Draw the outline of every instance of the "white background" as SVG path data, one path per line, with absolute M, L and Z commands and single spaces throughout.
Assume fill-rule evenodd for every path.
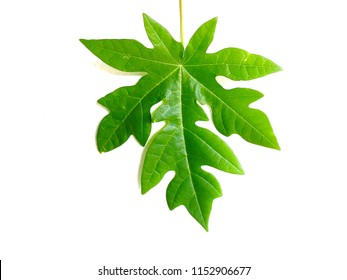
M 178 0 L 33 1 L 2 1 L 0 5 L 0 216 L 0 258 L 3 263 L 3 279 L 85 279 L 102 279 L 96 272 L 101 266 L 134 268 L 155 266 L 188 269 L 194 266 L 252 266 L 250 276 L 234 278 L 265 280 L 322 279 L 347 280 L 346 217 L 347 213 L 346 146 L 347 45 L 345 41 L 347 21 L 344 1 L 333 0 L 327 1 L 221 0 L 207 1 L 185 0 L 185 35 L 187 40 L 202 23 L 215 16 L 219 17 L 215 39 L 209 51 L 234 46 L 268 57 L 283 67 L 284 71 L 250 82 L 227 82 L 227 86 L 247 86 L 263 92 L 266 97 L 251 106 L 264 110 L 269 117 L 282 148 L 280 152 L 252 145 L 235 136 L 226 139 L 243 165 L 246 175 L 236 176 L 213 170 L 223 188 L 224 197 L 215 200 L 207 234 L 189 215 L 183 207 L 169 212 L 165 199 L 165 187 L 172 174 L 165 177 L 163 182 L 143 197 L 139 192 L 138 170 L 142 149 L 132 138 L 119 149 L 105 154 L 98 154 L 95 143 L 95 130 L 106 111 L 95 103 L 97 99 L 121 86 L 134 84 L 139 77 L 121 74 L 104 65 L 79 42 L 78 38 L 135 38 L 150 47 L 141 18 L 144 11 L 165 26 L 179 40 Z M 180 279 L 208 279 L 186 275 Z M 209 279 L 232 279 L 214 276 Z

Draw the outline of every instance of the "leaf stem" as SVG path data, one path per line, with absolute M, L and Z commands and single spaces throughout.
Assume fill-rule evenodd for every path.
M 179 4 L 180 18 L 180 39 L 182 44 L 184 45 L 184 29 L 183 12 L 183 0 L 179 0 Z

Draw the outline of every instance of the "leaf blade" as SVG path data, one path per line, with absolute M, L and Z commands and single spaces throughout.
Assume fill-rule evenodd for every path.
M 199 54 L 205 53 L 212 42 L 214 37 L 215 30 L 218 18 L 214 18 L 206 22 L 201 26 L 198 29 L 194 34 L 190 40 L 186 48 L 184 55 L 185 61 L 185 65 L 188 65 L 188 63 L 195 55 L 201 53 Z
M 80 39 L 81 43 L 91 51 L 96 56 L 105 63 L 110 66 L 121 71 L 130 72 L 147 72 L 145 73 L 153 72 L 161 66 L 175 66 L 175 64 L 167 61 L 159 55 L 156 55 L 156 51 L 147 48 L 137 41 L 136 40 L 122 39 L 108 39 L 92 40 Z
M 165 119 L 169 120 L 166 126 L 157 133 L 149 144 L 145 157 L 141 177 L 141 184 L 142 194 L 146 193 L 161 181 L 166 172 L 171 170 L 175 171 L 175 175 L 167 189 L 167 199 L 168 205 L 171 210 L 181 205 L 185 206 L 190 214 L 208 231 L 208 222 L 213 200 L 221 196 L 222 194 L 218 181 L 210 174 L 201 169 L 201 165 L 208 165 L 226 172 L 237 174 L 243 174 L 242 169 L 236 157 L 226 143 L 212 133 L 205 129 L 195 125 L 195 122 L 204 118 L 205 116 L 201 108 L 197 105 L 196 101 L 189 85 L 189 78 L 185 72 L 181 70 L 179 72 L 179 78 L 173 80 L 171 84 L 171 90 L 167 92 L 164 103 L 160 106 L 154 114 L 158 114 L 157 120 L 161 120 Z M 166 109 L 171 107 L 171 111 Z
M 244 50 L 236 48 L 227 48 L 212 54 L 206 54 L 206 53 L 197 55 L 190 60 L 186 66 L 188 68 L 203 68 L 207 71 L 216 76 L 223 76 L 236 81 L 244 80 L 244 81 L 256 79 L 277 72 L 282 71 L 281 67 L 272 61 L 262 56 L 255 54 L 251 54 Z M 200 61 L 204 61 L 204 63 L 200 63 Z
M 179 63 L 183 53 L 183 45 L 175 40 L 168 31 L 164 27 L 147 15 L 143 14 L 144 23 L 146 32 L 148 36 L 154 47 L 158 50 L 157 54 L 163 55 L 162 59 L 177 65 Z
M 167 187 L 166 196 L 169 210 L 183 205 L 191 215 L 204 229 L 208 231 L 208 223 L 214 199 L 222 196 L 222 191 L 216 177 L 201 168 L 206 165 L 233 174 L 244 174 L 242 167 L 232 150 L 225 142 L 212 132 L 196 125 L 196 121 L 205 121 L 209 120 L 199 104 L 208 104 L 212 110 L 212 120 L 218 131 L 227 136 L 236 133 L 249 142 L 271 148 L 280 149 L 277 140 L 267 116 L 262 111 L 248 107 L 263 96 L 259 91 L 245 88 L 224 89 L 215 80 L 216 76 L 223 76 L 235 80 L 249 80 L 258 78 L 282 70 L 279 66 L 267 58 L 236 48 L 227 48 L 215 53 L 206 53 L 213 40 L 217 18 L 211 19 L 197 29 L 184 51 L 183 45 L 175 40 L 165 28 L 144 13 L 144 24 L 148 37 L 154 46 L 151 50 L 135 40 L 121 39 L 87 40 L 81 39 L 82 43 L 93 53 L 107 64 L 121 71 L 146 73 L 136 85 L 119 88 L 97 101 L 110 111 L 101 121 L 97 133 L 97 144 L 100 152 L 106 152 L 123 145 L 132 134 L 141 145 L 147 145 L 141 172 L 141 193 L 146 193 L 157 185 L 168 171 L 174 171 L 175 175 Z M 164 121 L 165 125 L 148 141 L 151 129 L 151 123 Z M 162 100 L 161 105 L 151 114 L 151 106 Z
M 196 90 L 200 92 L 199 101 L 203 104 L 208 104 L 212 109 L 213 122 L 218 131 L 225 136 L 229 136 L 235 133 L 239 134 L 242 138 L 251 143 L 274 149 L 281 150 L 269 120 L 265 114 L 259 110 L 249 108 L 249 105 L 263 96 L 260 92 L 251 89 L 241 88 L 235 88 L 231 90 L 225 90 L 217 83 L 215 79 L 209 78 L 196 72 L 191 71 L 187 72 L 195 83 Z
M 150 134 L 152 122 L 150 112 L 151 107 L 160 101 L 165 93 L 165 84 L 170 77 L 176 70 L 172 71 L 172 68 L 164 69 L 160 75 L 143 76 L 135 86 L 132 86 L 120 88 L 100 99 L 98 103 L 110 110 L 109 117 L 104 119 L 100 124 L 97 133 L 97 144 L 99 152 L 108 152 L 120 146 L 133 134 L 138 142 L 144 147 Z

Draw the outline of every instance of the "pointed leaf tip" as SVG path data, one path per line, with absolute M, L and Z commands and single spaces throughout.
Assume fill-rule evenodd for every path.
M 149 23 L 159 24 L 159 23 L 155 21 L 155 20 L 145 13 L 142 14 L 144 23 L 146 24 L 146 21 L 151 22 Z
M 142 15 L 144 20 L 150 18 L 146 13 L 143 13 Z
M 283 71 L 283 68 L 277 64 L 272 61 L 274 69 L 272 73 L 274 73 L 278 72 Z
M 92 41 L 94 40 L 84 39 L 79 39 L 79 40 L 86 48 L 90 50 L 91 42 Z
M 215 24 L 217 24 L 218 21 L 218 17 L 216 17 L 212 18 L 209 22 L 211 22 Z
M 80 42 L 84 45 L 85 45 L 86 39 L 79 39 Z

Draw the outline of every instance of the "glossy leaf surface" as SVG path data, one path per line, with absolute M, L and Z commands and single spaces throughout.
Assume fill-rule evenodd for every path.
M 275 149 L 280 149 L 267 116 L 259 110 L 249 108 L 249 105 L 263 96 L 259 91 L 245 88 L 224 89 L 216 80 L 216 76 L 224 76 L 233 80 L 249 80 L 261 77 L 281 70 L 275 63 L 259 55 L 251 54 L 238 48 L 227 48 L 215 53 L 208 53 L 207 50 L 213 39 L 217 19 L 212 19 L 201 26 L 193 36 L 185 49 L 182 44 L 174 40 L 167 30 L 148 16 L 144 14 L 144 26 L 154 48 L 148 48 L 136 41 L 123 39 L 80 40 L 86 47 L 105 63 L 121 71 L 146 73 L 136 85 L 119 88 L 97 101 L 110 111 L 100 123 L 97 134 L 97 144 L 99 152 L 108 152 L 122 145 L 132 134 L 142 146 L 148 144 L 141 173 L 141 189 L 144 194 L 157 185 L 168 171 L 174 171 L 175 175 L 167 188 L 167 200 L 170 210 L 183 204 L 192 216 L 207 230 L 213 200 L 222 195 L 221 187 L 215 177 L 201 168 L 204 164 L 232 174 L 243 174 L 242 168 L 235 155 L 226 143 L 212 132 L 196 125 L 196 121 L 207 121 L 208 118 L 199 104 L 206 104 L 211 108 L 214 125 L 220 133 L 227 136 L 236 133 L 248 142 Z M 151 131 L 151 123 L 165 121 L 165 126 L 148 141 Z M 161 105 L 151 115 L 150 108 L 162 100 Z

